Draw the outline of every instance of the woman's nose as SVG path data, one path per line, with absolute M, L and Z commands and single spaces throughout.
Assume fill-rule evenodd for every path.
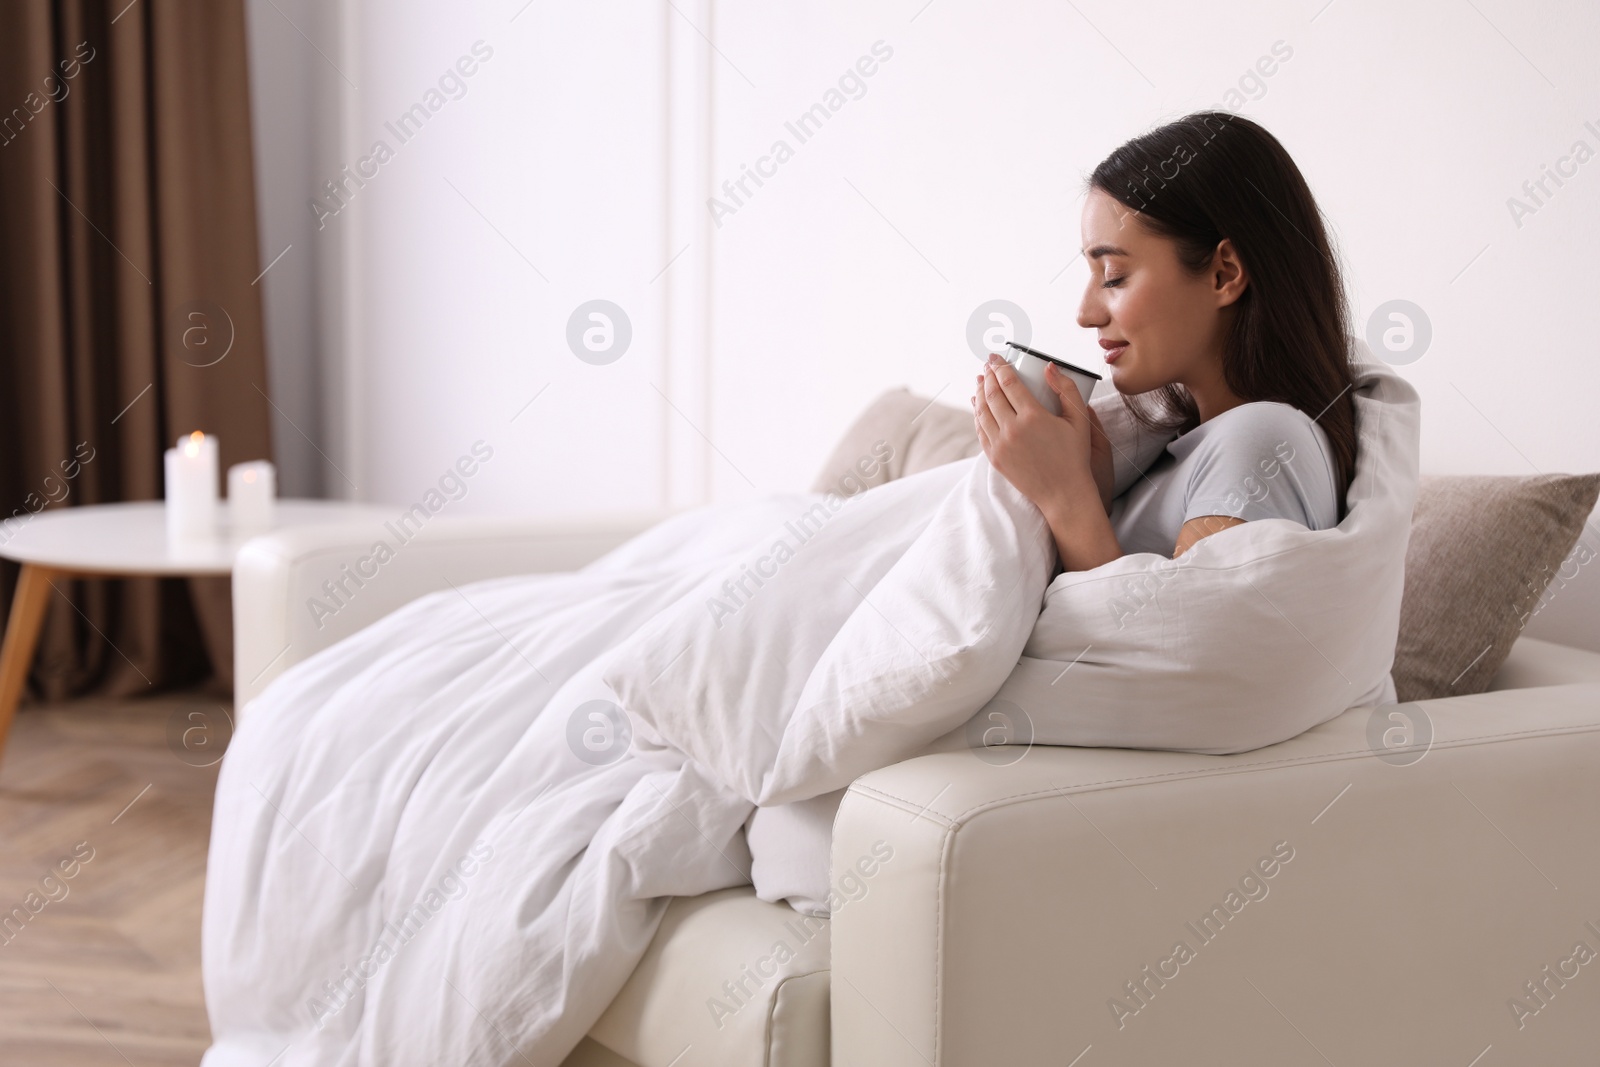
M 1100 328 L 1109 321 L 1103 304 L 1098 297 L 1098 288 L 1094 286 L 1091 279 L 1090 287 L 1086 289 L 1085 293 L 1079 308 L 1076 321 L 1081 328 L 1089 329 Z

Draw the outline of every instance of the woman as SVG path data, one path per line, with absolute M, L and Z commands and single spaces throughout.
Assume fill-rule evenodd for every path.
M 1178 557 L 1203 538 L 1246 521 L 1282 517 L 1319 530 L 1337 525 L 1355 466 L 1356 431 L 1342 282 L 1322 218 L 1302 175 L 1280 143 L 1261 126 L 1232 114 L 1202 111 L 1156 129 L 1115 150 L 1093 170 L 1080 226 L 1090 278 L 1077 315 L 1080 326 L 1097 330 L 1114 385 L 1142 424 L 1180 433 L 1134 486 L 1113 502 L 1110 442 L 1070 380 L 1050 366 L 1047 379 L 1062 400 L 1062 416 L 1051 416 L 998 356 L 979 377 L 973 407 L 980 443 L 994 467 L 1041 510 L 1052 530 L 1063 570 L 1086 570 L 1138 551 Z

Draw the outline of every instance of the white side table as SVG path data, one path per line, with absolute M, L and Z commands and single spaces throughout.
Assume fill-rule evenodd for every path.
M 53 583 L 59 578 L 152 576 L 171 577 L 220 576 L 231 574 L 234 558 L 244 542 L 266 530 L 236 533 L 226 528 L 226 507 L 221 508 L 224 526 L 214 538 L 202 541 L 171 543 L 166 536 L 164 505 L 160 502 L 132 502 L 46 510 L 30 517 L 0 547 L 0 556 L 22 564 L 0 655 L 0 756 L 33 658 Z M 271 529 L 387 517 L 390 511 L 373 506 L 314 500 L 278 500 Z

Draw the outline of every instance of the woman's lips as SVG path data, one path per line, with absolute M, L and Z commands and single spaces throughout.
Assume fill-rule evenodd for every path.
M 1107 365 L 1112 364 L 1124 353 L 1128 346 L 1126 341 L 1110 341 L 1102 339 L 1099 343 L 1104 351 L 1104 360 Z

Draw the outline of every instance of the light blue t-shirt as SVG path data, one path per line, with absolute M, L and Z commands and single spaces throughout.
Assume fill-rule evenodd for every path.
M 1200 516 L 1223 515 L 1250 521 L 1272 518 L 1289 519 L 1316 531 L 1338 524 L 1337 476 L 1326 434 L 1309 416 L 1287 403 L 1253 402 L 1231 408 L 1175 438 L 1156 462 L 1127 491 L 1114 500 L 1110 519 L 1124 554 L 1151 552 L 1171 558 L 1183 523 Z

